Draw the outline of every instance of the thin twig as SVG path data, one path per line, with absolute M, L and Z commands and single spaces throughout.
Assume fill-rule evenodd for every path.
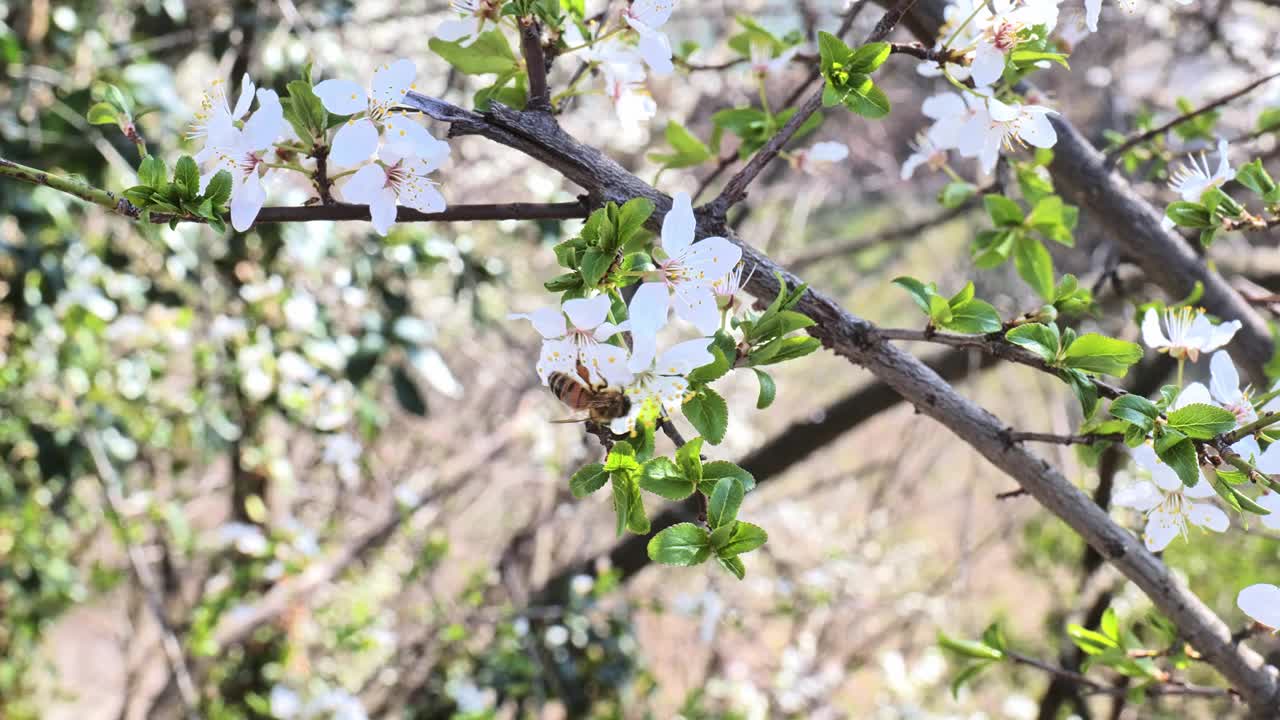
M 1066 435 L 1049 433 L 1018 431 L 1009 431 L 1010 441 L 1017 442 L 1039 442 L 1064 445 L 1084 444 L 1089 445 L 1104 442 L 1112 442 L 1123 441 L 1124 437 L 1122 434 L 1107 434 L 1085 435 L 1076 434 Z
M 547 82 L 547 68 L 541 38 L 541 26 L 532 16 L 519 19 L 521 39 L 521 48 L 525 61 L 528 80 L 528 99 L 527 108 L 532 111 L 550 112 L 551 108 L 549 90 Z

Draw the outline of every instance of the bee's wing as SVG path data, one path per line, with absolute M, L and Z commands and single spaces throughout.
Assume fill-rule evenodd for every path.
M 583 418 L 570 418 L 554 420 L 549 421 L 552 423 L 559 424 L 568 424 L 583 423 L 588 422 L 590 418 L 585 417 Z

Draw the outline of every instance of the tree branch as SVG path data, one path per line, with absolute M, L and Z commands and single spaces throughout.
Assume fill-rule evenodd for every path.
M 550 112 L 552 108 L 547 80 L 547 66 L 541 39 L 541 27 L 533 17 L 521 17 L 519 21 L 522 54 L 524 58 L 528 80 L 528 97 L 527 108 L 531 111 Z
M 1280 683 L 1255 650 L 1232 644 L 1229 628 L 1130 532 L 1117 525 L 1064 475 L 1018 443 L 1008 443 L 1006 426 L 987 411 L 967 399 L 921 362 L 885 341 L 870 322 L 849 313 L 828 296 L 810 288 L 793 308 L 817 323 L 807 331 L 835 353 L 867 369 L 927 415 L 941 423 L 1013 479 L 1103 555 L 1151 598 L 1156 607 L 1175 623 L 1187 639 L 1255 709 L 1273 709 L 1280 693 Z M 596 149 L 572 139 L 548 114 L 521 113 L 495 102 L 484 116 L 411 92 L 405 102 L 451 124 L 450 135 L 479 134 L 530 155 L 586 189 L 594 205 L 644 196 L 654 202 L 656 210 L 646 225 L 657 231 L 672 201 Z M 742 242 L 719 214 L 699 209 L 697 237 L 720 235 L 741 246 L 745 264 L 757 267 L 744 289 L 756 297 L 774 297 L 779 290 L 779 279 L 792 287 L 801 282 L 751 245 Z M 1147 208 L 1157 231 L 1160 220 Z M 1239 305 L 1248 306 L 1228 288 Z M 1206 301 L 1211 296 L 1206 282 Z

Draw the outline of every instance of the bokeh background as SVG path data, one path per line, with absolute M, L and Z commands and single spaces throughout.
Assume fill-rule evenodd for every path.
M 1146 617 L 1150 605 L 1028 497 L 996 498 L 1015 487 L 971 450 L 845 362 L 822 352 L 781 368 L 776 406 L 758 413 L 754 378 L 735 374 L 718 386 L 731 405 L 729 437 L 708 454 L 745 465 L 759 481 L 743 512 L 771 534 L 741 582 L 713 567 L 651 568 L 633 544 L 616 552 L 608 498 L 572 499 L 566 479 L 602 450 L 579 426 L 549 423 L 566 413 L 534 375 L 537 335 L 504 316 L 549 302 L 541 283 L 558 273 L 550 245 L 575 233 L 578 222 L 401 224 L 384 240 L 360 222 L 262 226 L 242 236 L 194 226 L 141 227 L 50 190 L 0 181 L 0 718 L 181 718 L 183 685 L 165 658 L 179 642 L 207 717 L 568 718 L 845 718 L 1226 717 L 1238 712 L 1229 701 L 1173 698 L 1132 705 L 1108 697 L 1041 705 L 1050 679 L 1031 668 L 998 669 L 953 697 L 947 688 L 959 665 L 936 648 L 937 631 L 972 638 L 995 619 L 1025 652 L 1051 661 L 1072 651 L 1062 629 L 1114 607 L 1126 621 Z M 366 78 L 376 64 L 405 56 L 418 64 L 418 90 L 467 105 L 481 81 L 454 73 L 426 45 L 448 8 L 442 0 L 255 2 L 0 0 L 0 156 L 116 189 L 132 186 L 137 151 L 111 127 L 86 123 L 95 82 L 113 82 L 149 112 L 138 123 L 153 152 L 171 160 L 196 148 L 183 138 L 202 91 L 214 78 L 282 89 L 310 63 L 316 77 Z M 955 290 L 968 279 L 1008 317 L 1039 305 L 1012 270 L 975 271 L 967 247 L 986 219 L 974 206 L 935 223 L 943 174 L 898 178 L 926 96 L 944 88 L 898 55 L 876 77 L 895 105 L 884 122 L 833 112 L 810 139 L 844 142 L 850 157 L 816 177 L 777 163 L 732 220 L 742 236 L 873 322 L 919 327 L 920 315 L 889 279 L 907 273 Z M 1268 0 L 1139 1 L 1136 8 L 1106 4 L 1102 32 L 1083 39 L 1070 63 L 1040 75 L 1048 100 L 1101 146 L 1109 137 L 1239 86 L 1264 71 L 1280 34 L 1280 11 Z M 709 139 L 713 112 L 755 102 L 756 86 L 740 64 L 651 81 L 659 112 L 651 123 L 628 131 L 602 96 L 582 96 L 561 120 L 570 132 L 652 180 L 667 119 Z M 1020 429 L 1070 433 L 1079 409 L 1064 385 L 1024 367 L 992 367 L 981 357 L 917 346 L 969 394 Z M 738 13 L 809 39 L 838 25 L 843 2 L 679 2 L 667 32 L 708 66 L 739 58 L 726 44 Z M 480 138 L 461 138 L 438 179 L 449 202 L 566 201 L 579 190 L 547 169 Z M 1235 528 L 1223 539 L 1194 535 L 1165 554 L 1199 595 L 1239 626 L 1233 592 L 1280 559 L 1276 538 Z M 1107 230 L 1083 216 L 1075 248 L 1054 248 L 1056 265 L 1097 288 L 1102 313 L 1082 324 L 1136 340 L 1133 305 L 1158 296 L 1106 243 Z M 1220 267 L 1268 287 L 1280 277 L 1273 244 L 1225 237 L 1211 251 Z M 1253 131 L 1258 111 L 1280 103 L 1280 83 L 1224 109 L 1213 133 L 1248 138 L 1249 152 L 1270 159 L 1275 139 Z M 1040 449 L 1090 492 L 1100 476 L 1069 448 Z M 660 189 L 694 191 L 716 161 L 662 174 Z M 1133 179 L 1153 202 L 1169 201 L 1158 159 Z M 770 98 L 780 103 L 809 71 L 800 63 L 769 81 Z M 308 187 L 285 180 L 274 185 L 272 204 L 301 204 Z M 1150 362 L 1130 382 L 1158 388 L 1170 367 Z M 1195 133 L 1168 141 L 1172 155 L 1213 145 Z M 865 36 L 880 10 L 864 8 L 850 36 Z M 563 85 L 574 67 L 559 63 L 551 79 Z M 1065 0 L 1064 18 L 1081 14 L 1080 0 Z

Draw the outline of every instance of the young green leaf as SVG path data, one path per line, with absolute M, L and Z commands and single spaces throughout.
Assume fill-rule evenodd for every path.
M 1139 361 L 1143 355 L 1142 347 L 1134 343 L 1120 340 L 1093 333 L 1089 333 L 1079 337 L 1069 345 L 1063 354 L 1062 362 L 1065 366 L 1089 372 L 1111 375 L 1118 377 L 1125 376 L 1130 366 Z
M 1233 429 L 1237 423 L 1235 415 L 1226 409 L 1203 403 L 1193 403 L 1168 413 L 1168 426 L 1175 429 L 1194 439 L 1207 440 Z
M 676 566 L 693 566 L 706 561 L 711 555 L 712 549 L 709 536 L 706 530 L 692 523 L 685 522 L 674 525 L 659 532 L 647 544 L 647 552 L 650 559 L 659 563 Z
M 1019 234 L 1014 242 L 1013 255 L 1016 269 L 1020 277 L 1030 285 L 1042 298 L 1051 299 L 1054 291 L 1054 269 L 1052 257 L 1041 241 L 1024 233 Z
M 707 522 L 713 529 L 723 526 L 736 520 L 737 513 L 743 499 L 745 491 L 742 485 L 735 477 L 723 477 L 718 480 L 708 501 Z
M 1016 202 L 1002 195 L 996 194 L 987 194 L 983 199 L 985 207 L 994 224 L 998 227 L 1012 227 L 1022 225 L 1024 220 L 1024 215 Z
M 999 314 L 993 306 L 983 300 L 971 299 L 958 305 L 952 304 L 950 308 L 952 317 L 944 326 L 946 329 L 961 333 L 972 334 L 984 334 L 998 332 L 1003 326 Z
M 604 466 L 598 463 L 594 463 L 585 466 L 574 473 L 570 480 L 570 489 L 575 498 L 583 498 L 601 488 L 608 479 L 609 473 L 605 471 Z
M 737 521 L 733 526 L 732 530 L 726 542 L 722 545 L 717 545 L 715 549 L 718 555 L 725 557 L 735 556 L 749 552 L 763 546 L 767 541 L 768 537 L 766 531 L 756 525 L 742 521 Z
M 1145 432 L 1150 432 L 1154 427 L 1154 423 L 1160 412 L 1158 408 L 1146 398 L 1131 394 L 1126 394 L 1112 401 L 1109 410 L 1111 415 L 1139 427 Z
M 714 490 L 715 484 L 722 478 L 730 477 L 739 481 L 745 492 L 749 492 L 755 488 L 756 482 L 753 476 L 744 469 L 729 461 L 719 460 L 709 462 L 702 465 L 702 482 L 699 489 L 709 497 Z
M 1192 487 L 1199 482 L 1200 476 L 1195 447 L 1190 439 L 1184 438 L 1167 445 L 1157 442 L 1156 451 L 1160 460 L 1173 469 L 1185 486 Z
M 676 450 L 676 464 L 684 477 L 695 485 L 703 479 L 703 467 L 701 459 L 701 450 L 704 442 L 702 437 L 695 437 Z
M 702 387 L 682 404 L 682 410 L 685 416 L 707 442 L 718 444 L 722 441 L 727 430 L 728 420 L 728 411 L 727 404 L 721 396 L 709 387 Z
M 728 571 L 740 580 L 744 579 L 746 573 L 745 566 L 741 559 L 736 556 L 731 556 L 727 557 L 721 556 L 717 556 L 718 563 Z
M 639 484 L 634 474 L 624 474 L 614 473 L 611 478 L 616 519 L 616 533 L 619 537 L 626 531 L 638 534 L 647 534 L 650 529 L 650 524 L 645 514 Z
M 762 410 L 767 408 L 773 403 L 776 396 L 776 384 L 772 377 L 766 372 L 757 368 L 753 368 L 759 383 L 759 391 L 756 408 Z
M 1027 323 L 1013 328 L 1006 333 L 1005 338 L 1009 342 L 1027 349 L 1038 355 L 1048 363 L 1053 364 L 1057 359 L 1060 346 L 1060 338 L 1056 325 L 1036 323 Z
M 503 32 L 498 28 L 481 34 L 472 42 L 465 46 L 460 42 L 448 42 L 433 37 L 428 44 L 430 49 L 448 62 L 461 73 L 473 75 L 490 74 L 502 74 L 519 69 L 519 64 L 507 41 Z
M 670 500 L 677 501 L 682 500 L 692 495 L 696 487 L 696 481 L 691 481 L 674 462 L 665 457 L 657 457 L 648 461 L 643 467 L 639 482 L 641 489 L 653 493 Z

